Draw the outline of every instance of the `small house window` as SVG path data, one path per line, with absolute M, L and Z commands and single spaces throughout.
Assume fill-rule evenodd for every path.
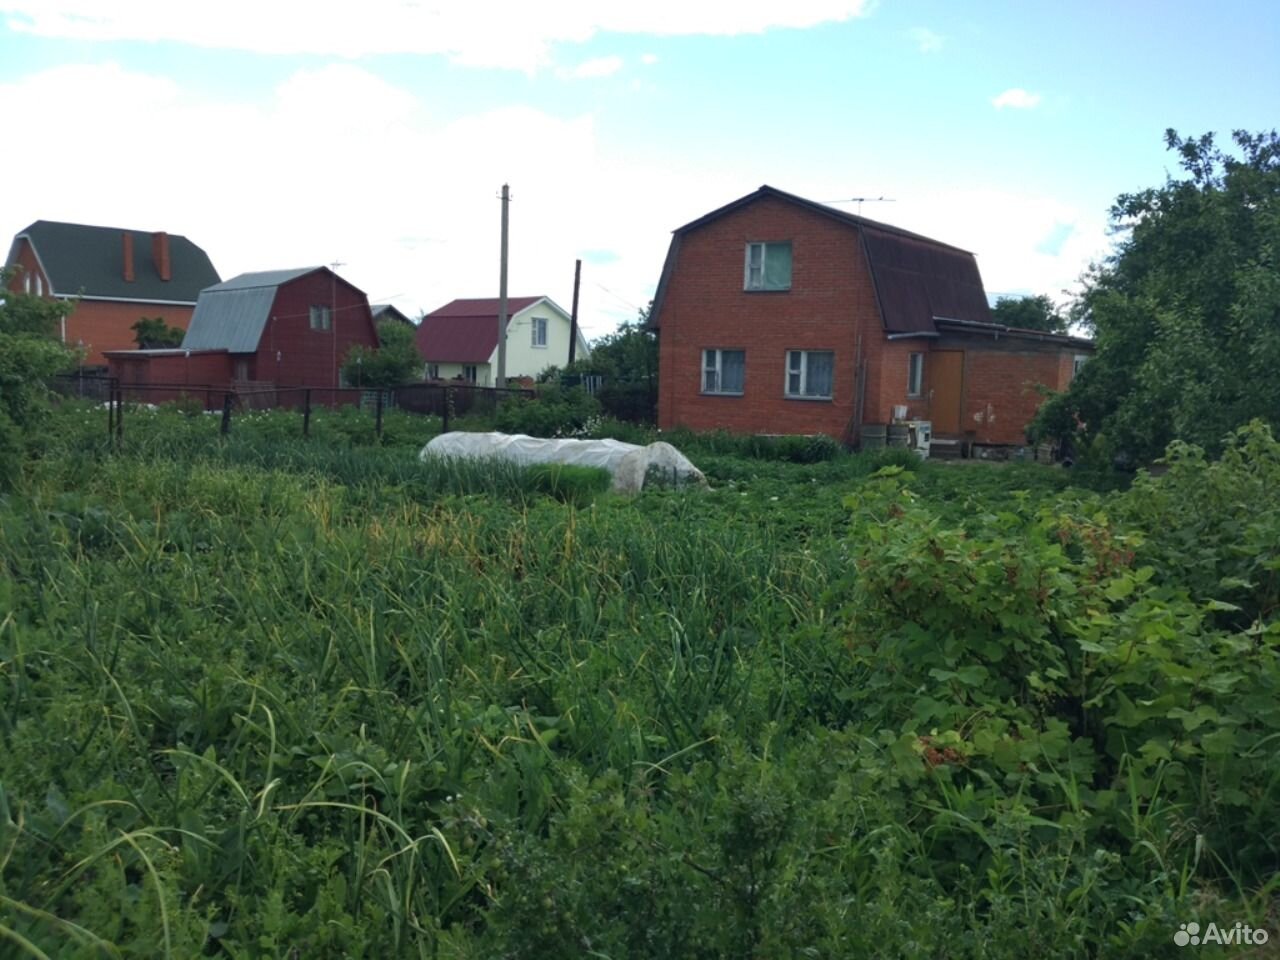
M 323 331 L 331 329 L 331 311 L 329 306 L 316 306 L 314 305 L 310 307 L 310 327 L 312 330 Z
M 37 273 L 35 277 L 35 292 L 37 296 L 42 296 L 44 291 L 43 280 L 41 275 Z
M 747 244 L 746 249 L 744 272 L 744 289 L 750 291 L 774 291 L 789 290 L 791 286 L 792 262 L 792 246 L 790 242 L 776 243 L 753 242 Z
M 547 344 L 547 322 L 546 318 L 535 317 L 532 321 L 532 347 L 537 348 L 546 348 Z
M 834 367 L 834 351 L 805 351 L 793 350 L 787 352 L 786 382 L 785 393 L 787 397 L 810 399 L 831 399 L 833 395 Z
M 1086 354 L 1077 354 L 1073 356 L 1072 376 L 1073 380 L 1079 373 L 1090 357 Z
M 463 371 L 463 379 L 468 382 L 472 383 L 476 383 L 478 379 L 477 370 L 477 365 L 464 365 L 462 369 Z
M 703 351 L 703 372 L 702 393 L 710 394 L 742 395 L 744 391 L 745 369 L 745 350 L 733 350 L 708 349 Z
M 439 363 L 427 363 L 425 369 L 425 378 L 429 380 L 435 380 L 439 379 Z
M 30 295 L 32 291 L 32 278 L 30 273 L 26 273 L 24 276 L 24 293 Z
M 918 352 L 909 354 L 907 396 L 917 398 L 921 396 L 923 388 L 924 353 Z

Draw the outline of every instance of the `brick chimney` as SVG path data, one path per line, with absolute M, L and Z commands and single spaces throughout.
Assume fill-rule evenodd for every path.
M 157 271 L 162 281 L 171 281 L 170 246 L 168 232 L 161 231 L 152 233 L 152 252 Z
M 123 262 L 123 279 L 127 282 L 133 282 L 135 279 L 133 234 L 129 231 L 123 231 L 122 236 Z

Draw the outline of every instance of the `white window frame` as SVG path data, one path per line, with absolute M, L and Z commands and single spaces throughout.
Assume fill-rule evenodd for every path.
M 790 275 L 786 286 L 768 287 L 765 284 L 766 267 L 769 247 L 783 247 L 792 248 L 791 241 L 775 242 L 747 242 L 744 260 L 744 290 L 753 292 L 772 291 L 784 291 L 792 289 Z M 753 252 L 759 250 L 758 264 L 753 264 Z M 758 272 L 758 276 L 753 276 L 753 269 Z M 792 273 L 794 270 L 794 262 L 792 258 Z
M 728 396 L 743 396 L 745 391 L 745 349 L 737 348 L 709 348 L 702 351 L 701 382 L 701 393 L 705 395 Z M 728 390 L 722 389 L 723 377 L 723 357 L 724 353 L 741 353 L 743 358 L 743 390 Z M 707 376 L 709 372 L 714 374 L 716 387 L 709 390 Z
M 923 395 L 925 354 L 921 352 L 911 352 L 908 357 L 908 368 L 907 397 L 912 398 L 919 398 Z
M 32 275 L 28 272 L 24 274 L 24 292 L 26 295 L 30 295 L 32 291 Z
M 467 382 L 474 384 L 478 384 L 478 365 L 474 364 L 463 364 L 462 369 L 463 379 Z
M 319 331 L 327 331 L 331 329 L 332 323 L 331 307 L 327 306 L 317 305 L 311 305 L 309 313 L 310 330 Z
M 1076 354 L 1073 356 L 1072 373 L 1072 381 L 1079 374 L 1081 370 L 1090 358 L 1088 354 Z
M 548 342 L 548 322 L 546 318 L 540 317 L 532 317 L 531 338 L 531 347 L 537 349 L 543 349 L 547 348 Z
M 36 296 L 43 296 L 44 291 L 43 278 L 38 272 L 35 277 Z
M 835 368 L 835 350 L 787 350 L 785 355 L 784 376 L 784 396 L 789 399 L 816 400 L 832 400 L 834 396 Z M 830 394 L 811 394 L 807 392 L 808 382 L 808 362 L 810 354 L 829 354 L 832 359 L 832 389 Z M 799 392 L 792 392 L 791 387 L 791 379 L 793 375 L 798 375 Z

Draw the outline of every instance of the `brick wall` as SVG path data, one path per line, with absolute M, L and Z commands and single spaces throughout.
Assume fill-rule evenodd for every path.
M 856 392 L 855 361 L 859 330 L 872 367 L 882 346 L 883 336 L 874 291 L 857 232 L 816 213 L 767 197 L 683 235 L 658 319 L 660 367 L 659 426 L 755 433 L 824 433 L 843 438 L 853 417 Z M 786 352 L 793 349 L 834 351 L 835 374 L 832 400 L 808 400 L 785 398 Z M 791 242 L 792 246 L 792 282 L 790 291 L 744 292 L 744 257 L 748 242 Z M 702 350 L 710 348 L 746 350 L 744 395 L 739 397 L 702 395 Z

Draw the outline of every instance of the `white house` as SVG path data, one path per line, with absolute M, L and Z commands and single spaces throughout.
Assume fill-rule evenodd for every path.
M 462 379 L 484 386 L 492 385 L 497 363 L 499 300 L 495 298 L 456 299 L 423 317 L 416 331 L 416 344 L 426 363 L 426 379 Z M 548 297 L 508 297 L 506 377 L 535 377 L 550 366 L 563 367 L 568 363 L 571 323 L 569 314 Z M 589 349 L 580 329 L 577 335 L 576 358 L 587 358 Z

